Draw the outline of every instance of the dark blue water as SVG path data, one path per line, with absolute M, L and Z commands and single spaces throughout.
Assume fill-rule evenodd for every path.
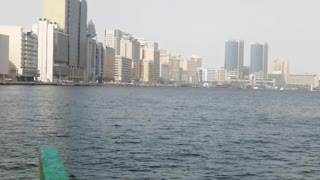
M 131 179 L 250 179 L 289 179 L 320 179 L 320 93 L 299 92 L 261 91 L 218 89 L 169 88 L 121 88 L 87 87 L 1 86 L 0 94 L 0 179 L 13 180 L 37 179 L 37 156 L 39 145 L 58 145 L 68 173 L 74 175 L 80 180 Z

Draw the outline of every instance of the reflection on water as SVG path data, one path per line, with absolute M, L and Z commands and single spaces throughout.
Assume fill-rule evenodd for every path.
M 37 179 L 37 153 L 40 145 L 57 145 L 63 157 L 68 174 L 73 175 L 80 179 L 244 179 L 319 179 L 320 155 L 320 94 L 301 92 L 251 91 L 215 89 L 161 88 L 124 88 L 78 87 L 1 86 L 0 91 L 0 179 Z

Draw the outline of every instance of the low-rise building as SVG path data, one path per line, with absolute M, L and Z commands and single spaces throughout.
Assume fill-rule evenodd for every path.
M 289 86 L 304 86 L 308 87 L 310 86 L 317 87 L 319 82 L 319 76 L 315 75 L 289 75 L 289 76 L 287 84 Z
M 201 82 L 223 82 L 227 81 L 227 71 L 225 69 L 221 68 L 222 69 L 208 68 L 209 69 L 203 68 L 201 68 L 197 70 L 200 77 L 201 75 Z
M 115 61 L 115 81 L 119 82 L 130 83 L 132 79 L 132 59 L 127 58 L 120 56 L 116 56 Z

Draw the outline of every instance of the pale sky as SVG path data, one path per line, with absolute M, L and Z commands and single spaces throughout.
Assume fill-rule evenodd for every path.
M 240 39 L 245 41 L 245 65 L 249 65 L 250 53 L 249 44 L 256 42 L 269 42 L 269 62 L 278 57 L 285 57 L 289 59 L 292 73 L 320 73 L 320 0 L 315 0 L 88 0 L 89 14 L 88 20 L 93 19 L 98 31 L 99 41 L 104 41 L 104 29 L 118 28 L 137 37 L 142 37 L 148 40 L 159 42 L 161 48 L 166 49 L 175 54 L 180 54 L 185 56 L 196 54 L 203 57 L 205 67 L 222 67 L 224 63 L 224 41 L 231 39 Z M 42 16 L 42 0 L 1 0 L 0 25 L 19 25 L 29 28 Z

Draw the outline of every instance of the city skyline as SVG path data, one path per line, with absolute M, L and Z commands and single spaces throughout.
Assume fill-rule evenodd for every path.
M 196 54 L 203 57 L 205 66 L 218 68 L 223 66 L 224 62 L 224 41 L 231 39 L 245 40 L 244 64 L 249 66 L 250 60 L 250 44 L 255 42 L 268 43 L 270 52 L 269 61 L 269 68 L 273 59 L 280 57 L 289 59 L 292 73 L 319 73 L 320 71 L 315 65 L 320 58 L 318 53 L 319 48 L 316 43 L 320 41 L 320 36 L 316 33 L 320 31 L 320 27 L 314 23 L 320 14 L 316 9 L 320 3 L 315 0 L 311 0 L 306 3 L 299 1 L 290 1 L 286 0 L 279 2 L 274 0 L 257 2 L 252 0 L 245 0 L 241 2 L 237 0 L 217 1 L 204 1 L 204 3 L 199 4 L 194 1 L 178 1 L 170 2 L 171 6 L 166 6 L 170 1 L 165 0 L 163 4 L 159 4 L 157 7 L 150 2 L 144 0 L 140 0 L 132 2 L 123 0 L 114 2 L 108 1 L 99 2 L 92 0 L 88 0 L 88 6 L 90 7 L 88 20 L 93 19 L 97 28 L 99 42 L 104 40 L 104 30 L 116 28 L 132 34 L 136 37 L 142 37 L 159 42 L 163 48 L 168 49 L 176 54 Z M 29 0 L 28 2 L 21 0 L 12 0 L 6 2 L 7 8 L 0 12 L 0 21 L 4 25 L 21 25 L 28 28 L 42 16 L 42 0 Z M 121 7 L 125 13 L 114 16 L 117 8 L 108 8 L 108 12 L 103 10 L 109 6 L 115 7 Z M 24 8 L 18 9 L 18 14 L 8 17 L 13 8 L 17 8 L 16 4 Z M 180 3 L 183 10 L 180 14 L 176 9 Z M 189 13 L 193 10 L 201 9 L 198 13 Z M 158 9 L 164 9 L 166 14 L 161 13 Z M 155 15 L 150 15 L 153 10 L 157 10 Z M 167 28 L 161 27 L 165 23 L 167 24 Z M 101 16 L 101 12 L 105 12 L 103 16 Z M 210 18 L 212 23 L 207 22 Z M 302 9 L 304 13 L 299 13 Z M 224 14 L 224 18 L 220 17 Z

